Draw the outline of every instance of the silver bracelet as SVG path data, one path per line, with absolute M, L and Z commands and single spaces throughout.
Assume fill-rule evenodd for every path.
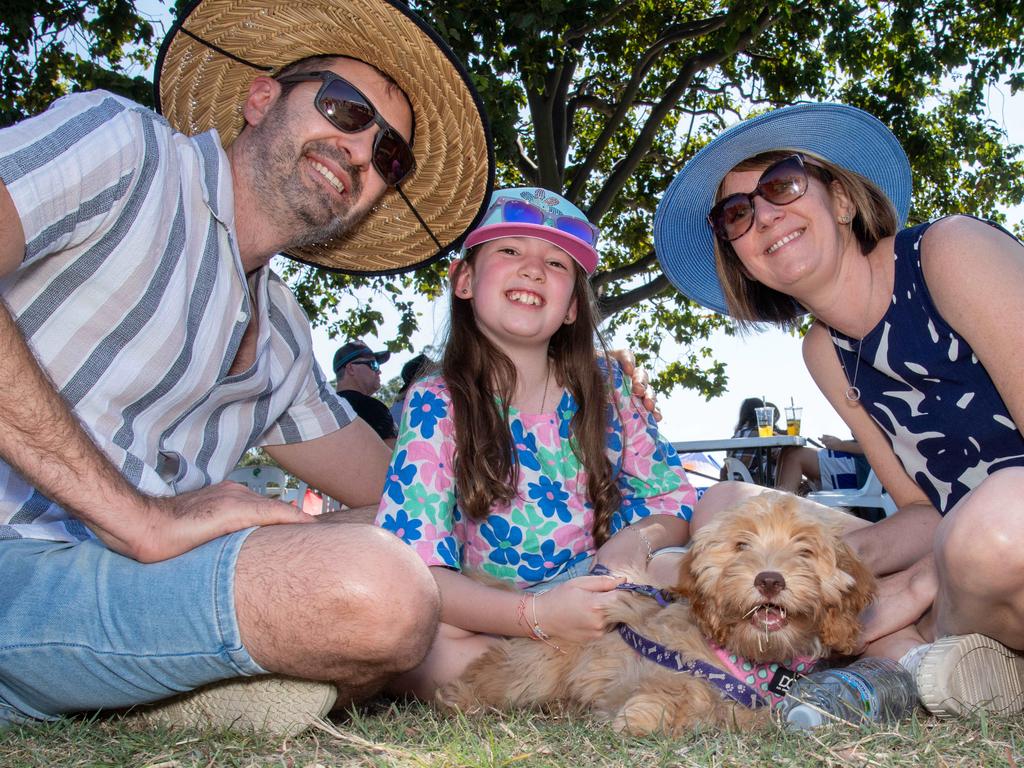
M 645 564 L 649 564 L 654 556 L 654 551 L 650 541 L 640 528 L 636 528 L 630 526 L 626 529 L 635 533 L 640 539 L 646 547 L 647 552 Z

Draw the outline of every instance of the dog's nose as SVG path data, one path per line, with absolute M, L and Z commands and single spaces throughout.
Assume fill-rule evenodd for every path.
M 772 597 L 785 588 L 785 580 L 782 574 L 774 571 L 765 571 L 759 573 L 755 578 L 755 585 L 760 592 L 767 597 Z

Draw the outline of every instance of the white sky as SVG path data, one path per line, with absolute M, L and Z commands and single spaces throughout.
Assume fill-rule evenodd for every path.
M 802 434 L 813 437 L 829 434 L 845 437 L 850 434 L 839 416 L 821 394 L 804 367 L 800 350 L 801 340 L 778 330 L 771 330 L 743 337 L 714 334 L 709 344 L 718 359 L 726 363 L 729 384 L 725 394 L 709 402 L 690 390 L 677 389 L 658 401 L 664 417 L 660 429 L 667 440 L 678 441 L 731 436 L 741 401 L 748 396 L 764 396 L 781 408 L 792 401 L 803 408 Z M 1024 144 L 1024 92 L 1010 99 L 1008 88 L 992 88 L 989 97 L 991 117 L 1007 131 L 1010 143 Z M 435 327 L 439 333 L 446 315 L 443 298 L 437 308 L 423 302 L 419 318 L 421 329 L 412 339 L 416 354 L 427 344 L 436 344 Z M 315 355 L 329 377 L 334 350 L 345 340 L 329 340 L 324 329 L 313 329 Z M 414 353 L 398 353 L 382 367 L 382 381 L 399 376 L 401 367 Z M 1024 205 L 1008 212 L 1011 225 L 1024 219 Z M 662 358 L 669 360 L 677 347 L 667 341 L 662 348 Z M 378 338 L 363 337 L 373 349 L 384 348 Z M 394 327 L 398 320 L 389 316 L 384 306 L 386 329 Z M 347 309 L 354 300 L 344 299 L 342 309 Z

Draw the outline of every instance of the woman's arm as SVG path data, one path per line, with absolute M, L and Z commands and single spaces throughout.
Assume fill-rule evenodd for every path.
M 935 222 L 924 235 L 921 250 L 922 269 L 929 292 L 938 311 L 948 324 L 965 338 L 991 378 L 1018 428 L 1024 423 L 1024 315 L 1024 245 L 989 224 L 966 217 L 952 217 Z
M 849 402 L 844 394 L 849 384 L 840 364 L 830 336 L 823 325 L 815 323 L 805 338 L 803 346 L 804 359 L 808 369 L 819 388 L 849 427 L 872 467 L 899 508 L 897 513 L 878 523 L 851 532 L 846 539 L 874 574 L 882 575 L 906 568 L 931 552 L 935 529 L 941 517 L 919 486 L 909 477 L 881 430 L 859 402 Z
M 664 547 L 682 545 L 689 539 L 689 523 L 685 519 L 669 514 L 653 514 L 620 529 L 597 550 L 596 561 L 614 572 L 642 573 L 654 552 Z
M 844 440 L 832 435 L 825 434 L 821 436 L 820 440 L 826 449 L 856 454 L 863 454 L 864 451 L 856 440 Z

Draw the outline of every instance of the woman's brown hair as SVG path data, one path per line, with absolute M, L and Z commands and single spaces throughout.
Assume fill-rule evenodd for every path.
M 441 365 L 443 378 L 450 392 L 456 444 L 453 469 L 460 507 L 472 520 L 484 519 L 495 501 L 509 503 L 515 497 L 519 465 L 509 424 L 509 404 L 518 384 L 514 363 L 479 330 L 470 300 L 460 298 L 452 291 L 449 333 Z M 593 295 L 585 271 L 575 263 L 574 295 L 577 305 L 576 321 L 562 325 L 549 341 L 548 355 L 557 381 L 569 392 L 579 406 L 570 423 L 570 446 L 587 475 L 587 496 L 594 509 L 593 537 L 598 547 L 610 536 L 611 519 L 622 500 L 606 451 L 608 408 L 612 405 L 611 374 L 605 375 L 595 360 L 595 338 L 603 349 Z M 479 247 L 471 249 L 452 271 L 452 284 L 464 270 L 471 270 Z
M 748 276 L 731 244 L 715 237 L 716 268 L 730 314 L 742 325 L 768 322 L 787 327 L 795 325 L 804 311 L 793 298 L 752 279 Z M 823 183 L 831 196 L 831 185 L 834 180 L 842 185 L 855 209 L 850 231 L 858 243 L 862 254 L 868 254 L 882 238 L 894 235 L 898 228 L 898 216 L 892 203 L 874 183 L 859 174 L 831 163 L 810 153 L 799 153 L 812 162 L 804 164 L 808 174 Z M 739 172 L 762 170 L 794 154 L 794 150 L 775 150 L 753 156 L 736 165 L 732 170 Z M 722 198 L 721 184 L 716 192 L 715 201 Z

